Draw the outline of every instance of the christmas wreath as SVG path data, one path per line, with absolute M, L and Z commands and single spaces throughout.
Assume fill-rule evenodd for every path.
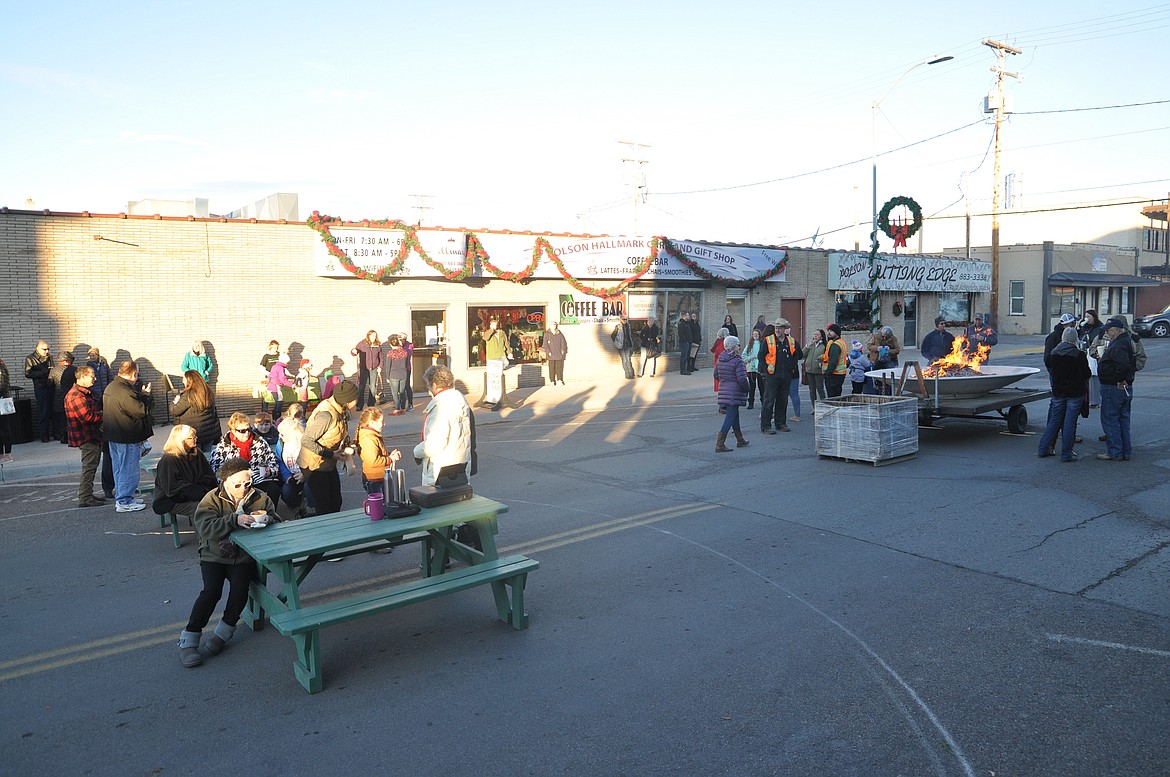
M 877 225 L 880 230 L 894 241 L 894 248 L 901 247 L 906 247 L 908 239 L 918 232 L 923 223 L 921 207 L 911 197 L 897 196 L 886 202 L 878 215 Z M 900 206 L 904 206 L 910 211 L 911 219 L 909 223 L 899 218 L 891 223 L 890 216 L 893 209 Z

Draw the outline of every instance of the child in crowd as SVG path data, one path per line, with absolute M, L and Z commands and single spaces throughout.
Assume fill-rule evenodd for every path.
M 847 368 L 853 394 L 861 394 L 866 387 L 866 383 L 870 380 L 864 373 L 873 369 L 873 364 L 864 353 L 862 344 L 854 339 L 851 344 L 851 349 L 848 355 Z
M 271 448 L 275 451 L 277 443 L 279 439 L 279 433 L 273 423 L 273 416 L 264 411 L 254 414 L 253 423 L 253 433 L 267 442 Z
M 307 488 L 304 477 L 297 462 L 301 447 L 301 441 L 306 423 L 304 408 L 300 403 L 291 403 L 286 410 L 284 416 L 277 428 L 279 439 L 275 450 L 279 463 L 282 481 L 281 498 L 288 507 L 292 509 L 294 518 L 301 518 L 315 513 L 311 494 Z
M 365 491 L 369 494 L 381 492 L 384 474 L 387 468 L 393 470 L 401 457 L 401 452 L 397 449 L 387 452 L 382 435 L 384 420 L 382 411 L 374 406 L 365 409 L 360 417 L 356 438 L 356 443 L 362 464 L 362 481 Z
M 302 359 L 295 377 L 294 383 L 299 402 L 303 403 L 308 403 L 309 399 L 309 387 L 312 380 L 311 370 L 313 366 L 311 360 L 307 359 Z

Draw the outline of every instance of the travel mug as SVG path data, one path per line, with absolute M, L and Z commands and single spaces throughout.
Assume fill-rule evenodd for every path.
M 378 493 L 368 495 L 364 503 L 364 511 L 366 515 L 370 517 L 372 521 L 378 521 L 383 519 L 384 515 L 384 506 L 383 495 Z

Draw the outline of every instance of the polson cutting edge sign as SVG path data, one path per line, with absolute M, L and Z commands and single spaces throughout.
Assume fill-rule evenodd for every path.
M 878 254 L 877 261 L 879 275 L 878 286 L 883 291 L 970 292 L 991 292 L 991 263 L 931 256 Z M 828 273 L 828 287 L 833 290 L 850 291 L 865 291 L 870 289 L 869 266 L 869 254 L 834 252 L 829 254 Z
M 570 274 L 577 278 L 604 279 L 625 279 L 650 253 L 649 238 L 617 236 L 582 238 L 548 236 L 548 241 Z M 739 248 L 676 240 L 674 245 L 692 261 L 718 276 L 730 279 L 748 279 L 769 271 L 786 253 L 778 249 Z M 397 255 L 403 234 L 401 230 L 351 228 L 335 228 L 330 231 L 352 262 L 363 269 L 372 272 L 392 262 Z M 480 232 L 478 236 L 493 265 L 507 271 L 521 270 L 530 264 L 537 235 L 506 235 Z M 431 257 L 452 271 L 462 266 L 466 239 L 464 232 L 420 230 L 417 235 L 421 246 Z M 661 250 L 658 257 L 642 278 L 668 280 L 703 280 L 694 271 Z M 326 277 L 352 277 L 329 253 L 324 241 L 316 241 L 314 248 L 316 275 Z M 411 251 L 399 277 L 440 277 L 439 273 Z M 547 258 L 543 258 L 534 273 L 533 278 L 560 279 L 561 275 Z M 486 276 L 478 266 L 472 276 Z M 784 281 L 784 272 L 769 280 Z

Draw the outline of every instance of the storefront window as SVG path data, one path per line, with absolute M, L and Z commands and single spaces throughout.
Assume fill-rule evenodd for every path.
M 837 292 L 835 318 L 837 324 L 845 331 L 868 331 L 871 325 L 869 292 Z
M 1063 313 L 1068 313 L 1077 316 L 1076 291 L 1074 287 L 1050 287 L 1049 315 L 1054 318 L 1058 318 Z
M 938 294 L 939 308 L 939 315 L 945 319 L 947 326 L 967 325 L 971 321 L 970 312 L 970 297 L 968 293 L 952 292 L 942 292 Z
M 665 296 L 666 324 L 664 328 L 664 350 L 678 352 L 679 348 L 677 328 L 680 314 L 684 312 L 697 314 L 701 322 L 703 317 L 701 307 L 702 291 L 668 291 Z M 714 332 L 701 332 L 701 336 L 709 343 L 713 336 Z
M 445 310 L 415 310 L 411 309 L 411 330 L 410 339 L 416 348 L 427 347 L 445 350 L 447 341 Z
M 545 307 L 541 305 L 526 306 L 468 307 L 469 367 L 485 366 L 486 362 L 486 350 L 482 334 L 490 329 L 490 321 L 496 319 L 507 337 L 510 357 L 514 363 L 539 362 L 539 343 L 545 327 Z

